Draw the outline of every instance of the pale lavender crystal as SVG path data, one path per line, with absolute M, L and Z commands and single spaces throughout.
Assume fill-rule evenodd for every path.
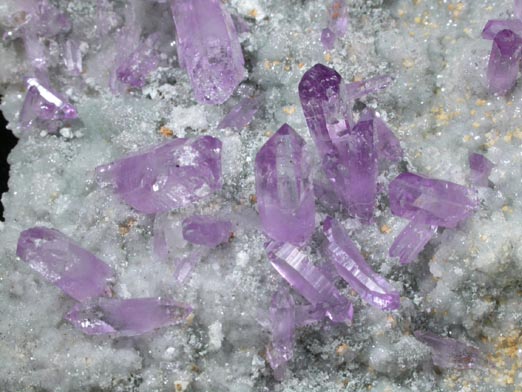
M 522 0 L 514 0 L 514 13 L 516 17 L 520 20 L 522 20 Z
M 221 104 L 227 100 L 244 77 L 244 60 L 237 32 L 231 17 L 218 0 L 171 0 L 171 7 L 176 29 L 178 52 L 178 59 L 181 66 L 187 70 L 192 86 L 196 100 L 200 103 L 209 104 Z
M 264 145 L 257 154 L 255 162 L 256 188 L 257 203 L 263 229 L 266 235 L 277 241 L 298 244 L 305 243 L 311 236 L 315 227 L 315 209 L 313 188 L 310 178 L 310 164 L 305 147 L 305 141 L 289 126 L 285 123 Z
M 153 34 L 144 41 L 139 43 L 136 49 L 123 59 L 116 70 L 116 76 L 119 81 L 133 88 L 140 88 L 144 86 L 148 75 L 158 67 L 160 62 L 159 53 L 155 47 L 158 39 L 157 35 Z
M 22 232 L 18 240 L 17 255 L 33 269 L 42 275 L 44 279 L 57 286 L 74 299 L 82 301 L 109 293 L 109 282 L 112 278 L 113 273 L 109 266 L 99 259 L 93 254 L 79 246 L 58 230 L 41 227 L 35 227 Z
M 482 32 L 482 38 L 489 40 L 493 40 L 500 31 L 505 30 L 509 30 L 518 35 L 518 36 L 522 36 L 522 20 L 514 19 L 508 20 L 489 20 L 484 28 Z
M 426 245 L 433 237 L 436 234 L 437 226 L 432 226 L 420 223 L 414 218 L 397 236 L 389 250 L 389 255 L 392 257 L 398 257 L 402 265 L 408 264 L 415 260 L 416 258 Z
M 470 175 L 470 182 L 476 186 L 487 187 L 489 182 L 488 177 L 490 176 L 491 172 L 495 165 L 483 155 L 477 153 L 473 153 L 469 155 Z
M 348 9 L 345 0 L 333 0 L 328 7 L 328 26 L 322 30 L 321 41 L 324 47 L 329 50 L 333 49 L 336 40 L 343 37 L 346 34 L 348 26 Z
M 183 207 L 191 203 L 209 196 L 220 189 L 222 185 L 221 172 L 221 141 L 208 135 L 196 138 L 179 138 L 148 150 L 144 152 L 135 154 L 106 165 L 100 166 L 96 169 L 96 177 L 99 184 L 112 186 L 115 193 L 121 197 L 125 202 L 138 211 L 149 214 L 168 211 L 177 208 Z
M 375 93 L 385 89 L 394 81 L 388 74 L 383 76 L 378 76 L 368 79 L 356 82 L 346 84 L 347 98 L 350 100 L 354 100 L 359 99 L 369 94 Z
M 324 28 L 321 33 L 321 44 L 322 42 L 324 48 L 328 50 L 332 50 L 334 47 L 337 38 L 335 34 L 330 28 Z
M 176 258 L 174 262 L 175 262 L 174 278 L 179 283 L 184 283 L 191 274 L 194 269 L 203 258 L 208 255 L 209 250 L 202 247 L 198 247 L 190 252 L 190 253 L 184 256 Z
M 478 206 L 477 201 L 473 195 L 471 190 L 463 186 L 447 181 L 432 179 L 414 173 L 402 173 L 389 184 L 389 194 L 391 211 L 394 215 L 403 217 L 411 220 L 415 219 L 420 224 L 450 228 L 455 228 L 457 224 L 472 215 Z
M 66 314 L 65 319 L 82 332 L 88 335 L 99 335 L 112 334 L 118 336 L 134 336 L 146 333 L 162 327 L 179 324 L 185 321 L 192 311 L 189 306 L 174 301 L 158 298 L 120 299 L 100 298 L 90 303 L 77 304 Z
M 243 97 L 220 122 L 218 125 L 218 129 L 231 128 L 238 130 L 245 128 L 252 120 L 260 107 L 261 101 L 260 97 Z
M 69 73 L 73 75 L 80 75 L 83 71 L 83 63 L 82 54 L 79 42 L 73 39 L 69 39 L 63 44 L 62 49 L 62 55 L 65 66 Z
M 489 60 L 487 73 L 489 88 L 492 93 L 500 94 L 504 95 L 513 88 L 516 83 L 519 71 L 520 62 L 522 54 L 522 38 L 510 30 L 505 29 L 497 33 L 494 38 Z
M 229 240 L 232 232 L 232 224 L 230 221 L 219 219 L 209 216 L 197 216 L 196 215 L 184 219 L 182 225 L 183 238 L 190 243 L 201 245 L 211 248 L 213 248 Z
M 327 317 L 334 322 L 339 323 L 341 322 L 350 323 L 353 316 L 353 307 L 349 300 L 340 293 L 329 279 L 324 275 L 320 269 L 314 266 L 300 249 L 291 244 L 272 241 L 265 244 L 266 253 L 272 265 L 285 280 L 300 294 L 309 302 L 313 305 L 324 307 Z
M 380 161 L 397 162 L 403 158 L 403 151 L 397 138 L 393 132 L 389 127 L 374 111 L 366 109 L 361 115 L 360 121 L 365 121 L 372 120 L 374 129 L 374 142 L 377 155 Z
M 441 368 L 448 368 L 467 369 L 476 367 L 484 363 L 484 358 L 482 353 L 476 348 L 452 338 L 442 337 L 429 332 L 415 331 L 414 334 L 419 341 L 425 344 L 430 348 L 432 355 L 432 360 L 434 365 Z
M 326 238 L 323 244 L 323 250 L 326 257 L 335 268 L 340 276 L 367 302 L 371 305 L 384 310 L 394 310 L 400 308 L 400 297 L 398 292 L 381 276 L 372 270 L 366 262 L 355 244 L 351 240 L 343 227 L 335 220 L 328 216 L 323 225 L 324 234 Z

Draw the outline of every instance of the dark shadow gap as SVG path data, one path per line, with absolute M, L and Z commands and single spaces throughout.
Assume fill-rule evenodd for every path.
M 7 162 L 7 158 L 10 152 L 14 147 L 18 140 L 12 133 L 12 132 L 6 129 L 7 123 L 4 117 L 2 112 L 0 110 L 0 199 L 1 199 L 2 194 L 8 190 L 9 166 Z M 4 208 L 0 200 L 0 203 L 0 221 L 4 221 Z M 1 102 L 1 96 L 0 99 Z

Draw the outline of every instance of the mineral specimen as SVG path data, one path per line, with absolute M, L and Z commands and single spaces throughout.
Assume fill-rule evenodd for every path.
M 221 173 L 221 141 L 208 135 L 196 138 L 179 138 L 148 150 L 144 152 L 135 154 L 106 165 L 100 166 L 96 169 L 96 179 L 100 185 L 111 185 L 116 193 L 128 204 L 140 212 L 149 214 L 167 211 L 185 206 L 190 203 L 207 197 L 221 189 L 222 184 Z
M 415 259 L 433 237 L 437 230 L 437 226 L 429 225 L 423 223 L 419 223 L 415 218 L 408 223 L 408 224 L 400 233 L 396 238 L 390 248 L 389 253 L 390 257 L 399 257 L 400 263 L 404 265 L 410 263 L 415 260 Z
M 196 100 L 200 103 L 209 104 L 221 104 L 227 100 L 244 77 L 244 60 L 235 26 L 228 12 L 224 9 L 219 0 L 171 0 L 171 8 L 176 28 L 178 51 L 178 59 L 181 66 L 187 70 L 192 86 Z
M 310 178 L 310 162 L 305 149 L 305 141 L 289 126 L 285 123 L 264 145 L 257 154 L 255 162 L 256 186 L 257 203 L 263 229 L 266 235 L 277 241 L 284 242 L 289 242 L 296 245 L 305 243 L 311 236 L 315 227 L 315 209 L 313 188 Z
M 514 87 L 518 75 L 522 51 L 522 38 L 510 30 L 505 29 L 496 34 L 493 40 L 493 44 L 489 60 L 487 75 L 491 92 L 504 95 Z
M 326 238 L 323 244 L 323 251 L 326 257 L 335 268 L 340 276 L 368 303 L 383 310 L 394 310 L 399 308 L 400 304 L 400 297 L 398 292 L 381 276 L 373 271 L 366 262 L 363 257 L 342 226 L 335 220 L 328 216 L 323 224 L 323 230 Z
M 236 106 L 234 106 L 228 114 L 222 119 L 218 125 L 218 129 L 231 128 L 238 130 L 245 128 L 252 120 L 259 108 L 261 103 L 261 97 L 243 97 Z
M 229 240 L 232 230 L 232 224 L 230 221 L 218 219 L 210 216 L 191 216 L 191 217 L 184 219 L 182 225 L 183 238 L 190 243 L 201 245 L 211 248 L 213 248 Z
M 70 322 L 73 326 L 88 335 L 99 335 L 112 334 L 118 336 L 134 336 L 146 333 L 158 328 L 182 323 L 191 314 L 192 310 L 189 306 L 169 300 L 157 298 L 120 299 L 100 298 L 91 303 L 77 304 L 66 314 L 65 319 Z
M 490 176 L 491 172 L 495 165 L 492 162 L 482 155 L 477 153 L 473 153 L 469 155 L 470 175 L 470 182 L 476 186 L 487 187 L 489 182 L 488 177 Z
M 31 268 L 39 273 L 48 281 L 60 288 L 67 294 L 78 301 L 82 301 L 109 293 L 109 288 L 108 284 L 112 277 L 112 271 L 109 266 L 88 251 L 80 247 L 69 238 L 57 230 L 43 227 L 34 227 L 21 233 L 18 241 L 17 256 L 27 263 Z

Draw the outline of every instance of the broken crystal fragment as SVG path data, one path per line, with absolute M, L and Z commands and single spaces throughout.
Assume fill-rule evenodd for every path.
M 398 292 L 381 276 L 373 271 L 364 259 L 357 247 L 352 241 L 342 226 L 335 220 L 328 216 L 323 225 L 324 234 L 326 238 L 323 244 L 323 250 L 326 257 L 335 268 L 340 276 L 368 303 L 383 310 L 394 310 L 400 308 L 400 297 Z
M 504 95 L 513 88 L 516 83 L 522 54 L 522 38 L 510 30 L 505 29 L 497 33 L 494 38 L 489 60 L 487 74 L 490 92 Z
M 158 328 L 182 323 L 191 314 L 192 310 L 189 306 L 172 301 L 158 298 L 120 299 L 100 298 L 90 303 L 77 304 L 66 314 L 65 319 L 82 332 L 88 335 L 96 335 L 113 334 L 119 336 L 134 336 L 146 333 Z
M 79 246 L 58 230 L 41 227 L 34 227 L 21 233 L 18 241 L 17 256 L 27 263 L 34 270 L 38 272 L 48 281 L 60 288 L 67 294 L 78 301 L 82 301 L 102 295 L 109 292 L 108 282 L 112 277 L 112 271 L 109 266 L 99 259 L 93 254 Z
M 207 197 L 221 189 L 222 184 L 221 173 L 221 141 L 208 135 L 196 138 L 179 138 L 155 147 L 149 150 L 126 157 L 106 165 L 100 166 L 96 169 L 96 179 L 100 185 L 111 185 L 115 193 L 121 197 L 125 202 L 138 211 L 149 214 L 168 211 L 177 208 L 183 207 L 188 204 Z
M 455 228 L 457 224 L 470 216 L 477 209 L 477 201 L 473 196 L 471 190 L 463 186 L 447 181 L 432 179 L 414 173 L 402 173 L 389 184 L 390 209 L 394 215 L 414 220 L 420 224 L 450 228 Z
M 487 187 L 489 182 L 488 177 L 490 176 L 491 172 L 495 165 L 492 162 L 482 155 L 477 153 L 473 153 L 469 155 L 470 175 L 470 182 L 474 185 L 483 187 Z
M 230 221 L 218 219 L 208 216 L 191 216 L 191 217 L 184 219 L 182 225 L 183 238 L 190 243 L 201 245 L 211 248 L 213 248 L 223 243 L 228 241 L 232 232 L 232 224 Z
M 324 308 L 328 318 L 334 322 L 339 323 L 341 322 L 350 323 L 353 316 L 353 307 L 349 300 L 340 293 L 333 284 L 321 271 L 310 262 L 304 253 L 292 244 L 272 241 L 265 244 L 265 247 L 268 258 L 272 265 L 285 280 L 300 294 L 309 302 L 313 305 L 317 305 Z
M 431 349 L 433 364 L 441 368 L 449 368 L 466 369 L 475 367 L 484 362 L 483 354 L 476 348 L 461 342 L 452 338 L 442 337 L 429 332 L 415 331 L 414 334 L 419 341 L 425 344 Z
M 244 60 L 237 32 L 231 17 L 218 0 L 171 0 L 171 7 L 176 29 L 178 57 L 181 66 L 187 70 L 196 99 L 199 103 L 210 104 L 221 104 L 227 100 L 244 77 Z
M 305 141 L 289 126 L 285 123 L 263 146 L 257 154 L 255 164 L 257 204 L 263 229 L 266 235 L 277 241 L 298 244 L 303 244 L 310 238 L 315 227 L 315 209 L 313 188 L 310 178 L 310 164 L 305 148 Z
M 389 255 L 392 257 L 399 257 L 400 263 L 404 265 L 410 263 L 415 260 L 415 259 L 424 248 L 428 242 L 432 239 L 436 232 L 438 226 L 432 226 L 420 223 L 414 218 L 397 236 L 389 250 Z
M 221 121 L 218 125 L 218 129 L 231 128 L 238 130 L 245 128 L 252 120 L 254 116 L 260 107 L 261 101 L 260 97 L 243 97 L 238 104 L 234 106 L 231 110 Z

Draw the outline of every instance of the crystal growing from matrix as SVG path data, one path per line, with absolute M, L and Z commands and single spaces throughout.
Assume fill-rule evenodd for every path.
M 436 234 L 437 226 L 429 225 L 419 222 L 415 218 L 408 223 L 408 224 L 399 234 L 394 241 L 389 251 L 389 255 L 392 257 L 398 257 L 401 264 L 408 264 L 415 260 L 416 258 L 426 245 L 433 237 Z
M 202 245 L 211 248 L 213 248 L 229 240 L 232 232 L 232 224 L 230 221 L 218 219 L 210 216 L 198 216 L 189 217 L 183 220 L 182 226 L 183 238 L 187 241 L 193 244 Z
M 231 95 L 243 78 L 245 73 L 243 56 L 237 32 L 231 17 L 218 0 L 171 0 L 171 7 L 176 29 L 179 63 L 188 73 L 196 100 L 200 103 L 207 104 L 220 104 L 226 101 Z
M 305 147 L 305 141 L 289 125 L 284 124 L 263 146 L 257 154 L 255 162 L 256 188 L 257 203 L 264 233 L 275 241 L 288 242 L 296 245 L 305 243 L 311 236 L 315 227 L 315 199 L 312 184 L 310 178 L 310 163 Z
M 83 301 L 109 293 L 109 282 L 112 278 L 113 273 L 110 267 L 87 250 L 79 246 L 68 237 L 57 230 L 43 227 L 33 227 L 21 233 L 18 241 L 17 256 L 27 263 L 31 268 L 41 274 L 43 278 L 61 289 L 71 297 L 79 301 Z
M 218 125 L 218 129 L 231 128 L 238 130 L 245 128 L 252 120 L 260 107 L 261 101 L 260 97 L 243 97 L 220 122 Z
M 495 166 L 492 162 L 482 155 L 477 153 L 473 153 L 469 155 L 470 177 L 470 182 L 474 185 L 483 187 L 487 187 L 489 182 L 488 178 L 490 175 L 492 170 Z
M 167 211 L 185 206 L 191 203 L 209 196 L 220 189 L 222 185 L 221 170 L 221 141 L 211 136 L 203 136 L 195 138 L 178 138 L 144 152 L 131 155 L 106 165 L 100 166 L 96 169 L 96 178 L 99 184 L 112 186 L 114 192 L 133 208 L 140 212 L 149 214 Z

